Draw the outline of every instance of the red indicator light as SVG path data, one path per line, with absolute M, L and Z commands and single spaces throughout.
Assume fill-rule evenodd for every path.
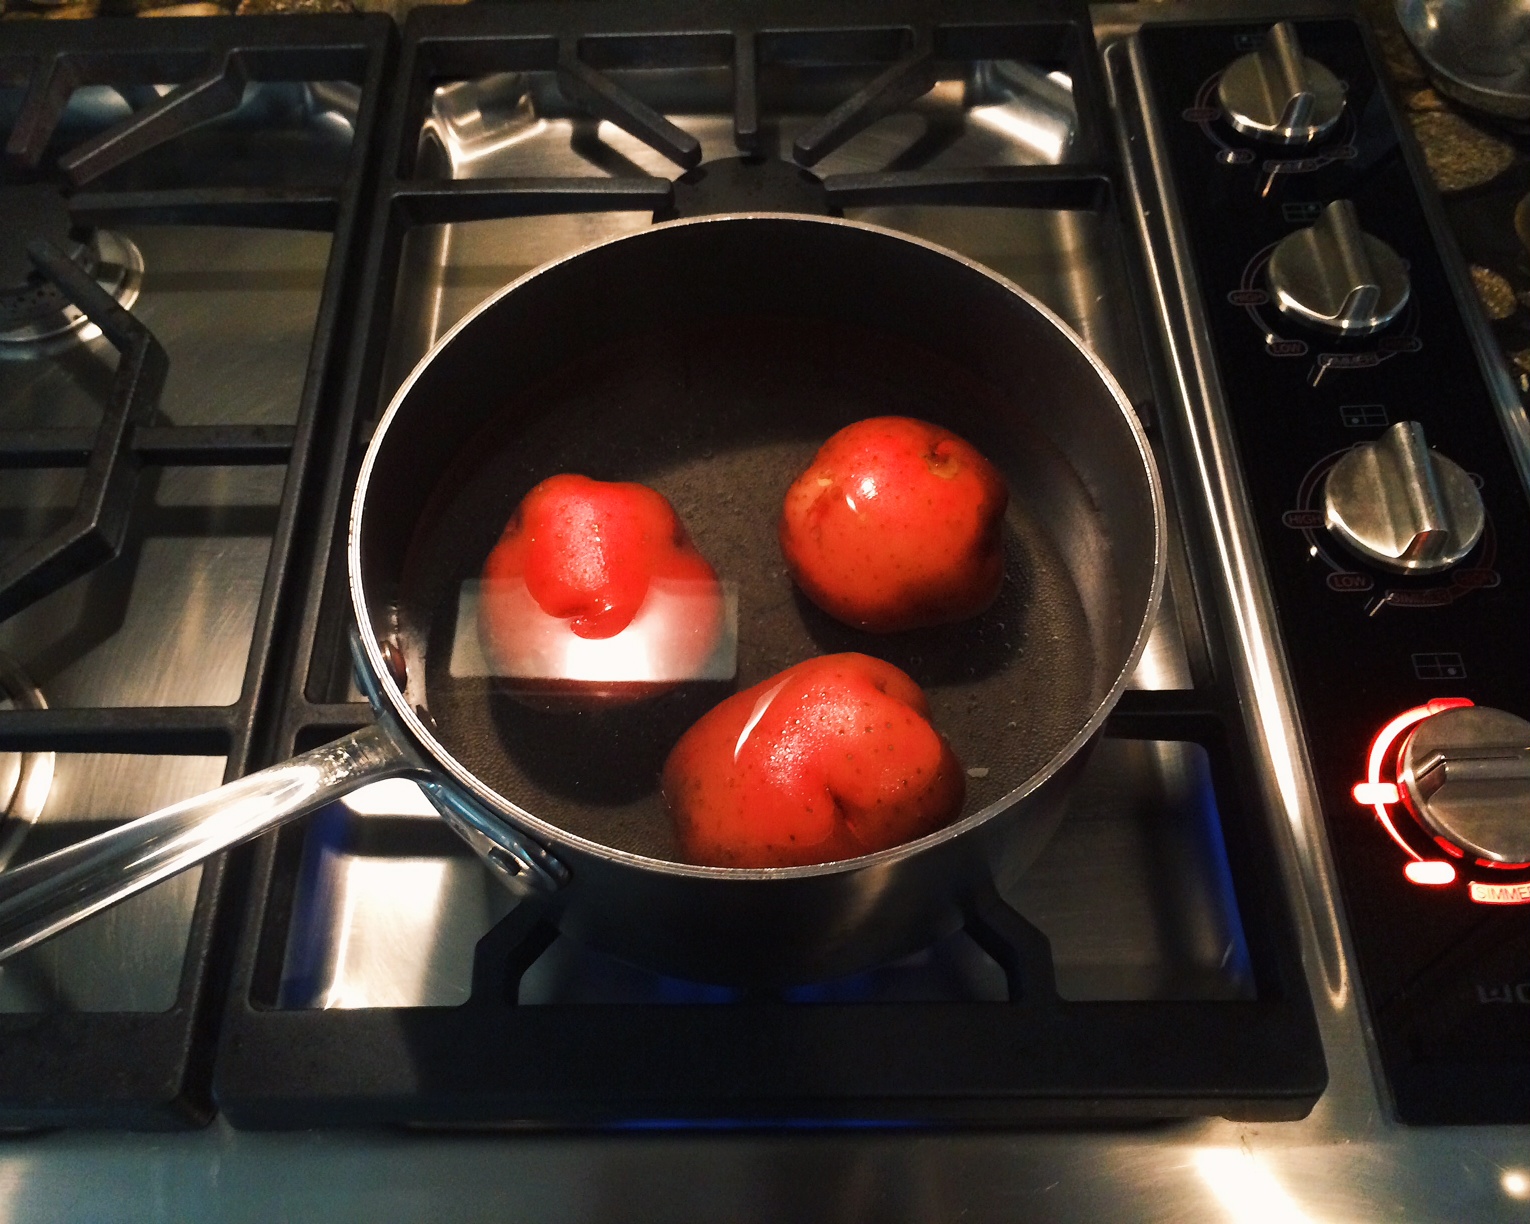
M 1456 879 L 1456 872 L 1453 866 L 1448 862 L 1437 860 L 1421 860 L 1408 862 L 1404 869 L 1405 876 L 1414 884 L 1429 886 L 1448 885 Z
M 1373 740 L 1368 755 L 1366 780 L 1353 787 L 1352 794 L 1358 804 L 1373 807 L 1378 820 L 1391 838 L 1414 862 L 1407 865 L 1409 869 L 1429 866 L 1415 850 L 1401 837 L 1393 823 L 1388 807 L 1400 799 L 1395 781 L 1382 780 L 1382 770 L 1394 745 L 1405 731 L 1427 718 L 1453 708 L 1469 707 L 1474 704 L 1465 698 L 1439 698 L 1404 712 L 1387 723 Z M 1444 883 L 1449 881 L 1420 881 L 1415 882 Z

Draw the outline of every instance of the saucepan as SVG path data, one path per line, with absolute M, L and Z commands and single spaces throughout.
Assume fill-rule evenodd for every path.
M 955 253 L 870 224 L 786 215 L 744 213 L 668 223 L 592 247 L 531 272 L 476 307 L 419 363 L 382 416 L 360 469 L 347 538 L 355 666 L 376 722 L 338 741 L 0 875 L 0 948 L 11 953 L 208 856 L 387 776 L 408 776 L 507 886 L 571 935 L 636 963 L 695 980 L 760 986 L 823 979 L 887 961 L 958 928 L 975 898 L 1028 866 L 1053 832 L 1074 779 L 1144 647 L 1163 586 L 1164 512 L 1160 483 L 1142 426 L 1106 368 L 1055 315 L 1013 284 Z M 905 845 L 828 864 L 744 870 L 681 862 L 657 789 L 665 752 L 709 704 L 809 656 L 855 649 L 896 663 L 920 683 L 967 772 L 967 805 L 953 824 Z M 664 494 L 728 587 L 737 629 L 726 669 L 611 705 L 537 704 L 472 664 L 464 601 L 521 497 L 557 472 L 644 483 Z M 794 590 L 775 542 L 783 492 L 829 434 L 855 419 L 892 414 L 932 420 L 970 440 L 1000 469 L 1009 487 L 1004 589 L 987 613 L 959 624 L 883 636 L 831 621 Z

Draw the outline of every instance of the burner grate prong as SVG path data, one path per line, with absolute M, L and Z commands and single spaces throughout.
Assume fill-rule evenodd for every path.
M 931 33 L 924 29 L 916 35 L 913 50 L 884 71 L 866 86 L 838 106 L 794 142 L 793 158 L 800 165 L 813 166 L 876 121 L 929 92 L 936 84 L 936 59 Z
M 296 436 L 294 427 L 265 425 L 155 426 L 140 425 L 131 430 L 128 446 L 143 464 L 163 466 L 243 466 L 284 465 L 290 460 Z M 46 427 L 35 429 L 0 430 L 0 470 L 39 469 L 83 467 L 89 463 L 97 431 L 87 427 Z
M 36 167 L 62 116 L 71 95 L 85 80 L 76 60 L 66 57 L 38 60 L 30 73 L 21 108 L 6 145 L 6 154 L 16 164 L 29 169 Z
M 756 37 L 753 31 L 740 31 L 735 35 L 733 68 L 734 88 L 734 143 L 739 150 L 747 154 L 758 154 L 760 141 L 758 85 L 758 53 Z
M 249 77 L 239 51 L 213 53 L 217 66 L 172 90 L 157 103 L 132 116 L 59 158 L 59 165 L 74 185 L 80 186 L 190 128 L 227 113 L 240 106 Z
M 597 118 L 609 121 L 687 170 L 698 164 L 702 155 L 701 145 L 697 139 L 665 118 L 650 106 L 628 92 L 604 74 L 590 67 L 579 58 L 576 44 L 570 41 L 560 45 L 557 67 L 557 78 L 560 89 Z
M 398 184 L 390 194 L 414 224 L 440 224 L 540 215 L 627 210 L 652 211 L 670 204 L 674 190 L 671 181 L 657 177 L 628 176 L 617 178 L 498 178 L 431 181 L 419 180 Z
M 339 200 L 332 190 L 287 187 L 217 187 L 141 191 L 79 192 L 67 200 L 69 215 L 76 223 L 99 226 L 119 226 L 139 224 L 223 226 L 328 232 L 334 229 L 339 213 Z
M 875 207 L 887 205 L 952 205 L 1099 211 L 1112 190 L 1106 169 L 1075 165 L 985 167 L 955 170 L 922 170 L 824 176 L 823 184 L 835 209 Z

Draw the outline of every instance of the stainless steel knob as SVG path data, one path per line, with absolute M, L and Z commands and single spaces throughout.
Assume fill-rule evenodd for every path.
M 1431 831 L 1454 845 L 1481 858 L 1504 863 L 1530 863 L 1530 721 L 1493 708 L 1474 706 L 1448 710 L 1423 720 L 1402 747 L 1399 757 L 1398 781 L 1412 810 Z
M 1387 244 L 1361 230 L 1353 203 L 1346 199 L 1329 203 L 1312 226 L 1290 234 L 1276 246 L 1267 263 L 1266 276 L 1270 293 L 1280 311 L 1316 327 L 1348 337 L 1374 333 L 1394 320 L 1406 304 L 1410 292 L 1406 265 Z
M 1326 527 L 1360 557 L 1385 568 L 1411 575 L 1443 571 L 1464 558 L 1476 544 L 1484 528 L 1485 513 L 1480 493 L 1469 475 L 1453 461 L 1428 448 L 1422 425 L 1412 420 L 1393 424 L 1376 440 L 1351 449 L 1328 471 L 1323 494 Z
M 1233 128 L 1244 134 L 1286 144 L 1307 143 L 1325 134 L 1337 121 L 1344 107 L 1344 86 L 1330 70 L 1302 53 L 1294 25 L 1285 20 L 1272 27 L 1259 50 L 1234 61 L 1222 74 L 1218 91 L 1219 100 Z

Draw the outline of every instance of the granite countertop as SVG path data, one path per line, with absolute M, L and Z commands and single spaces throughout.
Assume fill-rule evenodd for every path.
M 1470 269 L 1477 293 L 1524 400 L 1530 399 L 1530 125 L 1475 113 L 1442 96 L 1431 84 L 1425 66 L 1402 34 L 1390 0 L 1360 0 L 1360 7 L 1375 31 L 1389 76 L 1423 150 L 1432 177 L 1441 194 L 1452 229 Z

